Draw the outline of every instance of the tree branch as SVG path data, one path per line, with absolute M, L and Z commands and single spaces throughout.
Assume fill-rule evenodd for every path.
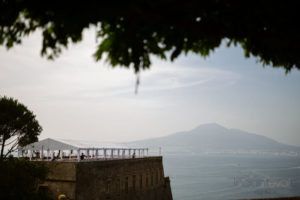
M 3 138 L 1 146 L 0 161 L 1 160 L 5 157 L 3 157 L 4 149 L 5 141 L 6 139 L 4 135 L 3 134 Z
M 11 153 L 17 149 L 14 148 L 18 146 L 18 142 L 17 142 L 13 145 L 12 146 L 7 152 L 4 156 L 3 158 L 5 158 Z
M 13 143 L 17 140 L 19 140 L 19 137 L 16 137 L 16 138 L 12 140 L 12 141 L 7 144 L 4 145 L 7 146 Z

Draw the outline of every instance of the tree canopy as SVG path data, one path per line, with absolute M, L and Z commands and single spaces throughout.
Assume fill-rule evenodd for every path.
M 11 157 L 3 161 L 0 161 L 0 199 L 11 200 L 51 200 L 47 193 L 42 191 L 38 189 L 39 185 L 45 181 L 49 172 L 49 168 L 44 163 L 40 162 L 31 162 L 27 160 L 21 159 L 17 159 Z
M 166 0 L 136 0 L 120 1 L 114 0 L 106 1 L 70 2 L 66 4 L 56 0 L 47 1 L 33 0 L 0 0 L 0 43 L 8 48 L 21 42 L 22 38 L 38 29 L 42 30 L 43 37 L 41 54 L 51 59 L 59 55 L 63 47 L 67 47 L 71 43 L 82 41 L 82 33 L 84 29 L 93 26 L 97 27 L 97 36 L 101 41 L 94 55 L 96 60 L 100 60 L 106 53 L 108 62 L 113 66 L 119 65 L 127 67 L 133 67 L 136 72 L 142 69 L 149 68 L 151 64 L 150 56 L 154 55 L 160 58 L 173 60 L 183 53 L 193 52 L 205 57 L 218 47 L 224 39 L 228 46 L 239 44 L 244 50 L 246 58 L 253 54 L 263 65 L 269 64 L 275 67 L 283 67 L 288 71 L 294 68 L 300 69 L 300 22 L 300 2 L 296 0 L 277 1 L 269 0 Z
M 4 97 L 0 97 L 0 143 L 1 147 L 0 156 L 0 161 L 6 157 L 20 146 L 24 146 L 38 140 L 38 136 L 42 130 L 42 128 L 39 124 L 37 120 L 35 119 L 35 115 L 25 106 L 12 98 Z M 8 150 L 4 153 L 5 148 Z

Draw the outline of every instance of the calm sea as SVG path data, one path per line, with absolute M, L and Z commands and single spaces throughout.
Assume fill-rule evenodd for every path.
M 174 200 L 217 200 L 255 198 L 279 197 L 286 196 L 300 196 L 300 157 L 262 156 L 236 156 L 222 155 L 214 156 L 176 156 L 164 155 L 164 162 L 165 174 L 170 177 L 173 196 Z

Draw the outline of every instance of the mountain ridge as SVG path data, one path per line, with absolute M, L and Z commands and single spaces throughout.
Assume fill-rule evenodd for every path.
M 239 153 L 237 152 L 252 153 L 254 152 L 259 153 L 290 153 L 288 154 L 295 153 L 296 155 L 300 154 L 300 147 L 284 144 L 277 141 L 268 137 L 248 132 L 238 129 L 230 128 L 232 129 L 226 128 L 216 123 L 209 123 L 200 125 L 188 131 L 184 131 L 178 132 L 165 136 L 161 137 L 135 141 L 129 144 L 136 144 L 147 146 L 151 148 L 156 148 L 161 147 L 169 152 L 178 153 L 182 152 L 199 153 L 220 153 L 224 152 Z

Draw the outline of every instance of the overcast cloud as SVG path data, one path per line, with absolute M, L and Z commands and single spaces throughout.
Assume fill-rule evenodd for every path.
M 138 89 L 138 95 L 134 93 L 135 89 L 136 77 L 132 70 L 117 68 L 112 68 L 104 62 L 96 63 L 92 56 L 96 47 L 94 30 L 85 31 L 83 42 L 69 47 L 56 61 L 49 61 L 40 56 L 41 42 L 40 33 L 36 33 L 25 39 L 22 45 L 15 47 L 8 51 L 4 47 L 0 47 L 0 95 L 6 95 L 16 98 L 33 110 L 44 130 L 40 138 L 52 137 L 56 138 L 115 141 L 127 141 L 167 135 L 177 131 L 188 130 L 204 123 L 215 122 L 229 128 L 236 128 L 270 137 L 281 142 L 300 146 L 300 125 L 299 121 L 300 111 L 300 72 L 295 70 L 285 76 L 284 70 L 267 67 L 263 68 L 261 64 L 257 64 L 254 58 L 244 59 L 242 50 L 237 47 L 226 48 L 221 47 L 209 57 L 205 59 L 195 55 L 182 56 L 173 63 L 167 62 L 152 58 L 153 64 L 150 70 L 145 71 L 140 74 L 141 83 Z

